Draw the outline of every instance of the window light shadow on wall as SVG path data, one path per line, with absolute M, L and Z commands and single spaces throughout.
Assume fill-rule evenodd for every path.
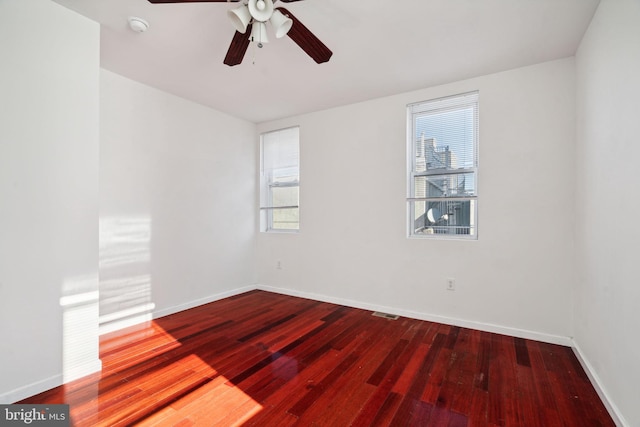
M 94 372 L 100 369 L 98 335 L 98 278 L 94 275 L 84 277 L 80 276 L 64 280 L 60 304 L 63 311 L 62 315 L 63 323 L 63 382 L 68 382 Z
M 108 217 L 100 219 L 100 232 L 99 266 L 100 282 L 99 315 L 100 335 L 109 332 L 152 319 L 152 310 L 156 307 L 152 301 L 152 292 L 150 266 L 151 221 L 149 217 Z

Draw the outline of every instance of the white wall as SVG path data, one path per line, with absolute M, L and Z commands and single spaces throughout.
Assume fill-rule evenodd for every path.
M 12 402 L 61 383 L 65 379 L 99 368 L 97 329 L 98 197 L 98 151 L 99 25 L 47 0 L 5 0 L 0 3 L 0 211 L 0 403 Z
M 119 318 L 118 312 L 143 314 L 151 310 L 157 316 L 212 300 L 255 284 L 254 242 L 256 227 L 254 168 L 257 150 L 255 125 L 143 85 L 102 69 L 101 80 L 100 210 L 100 269 L 101 315 L 109 313 Z
M 119 290 L 120 298 L 104 291 L 104 309 L 132 320 L 140 313 L 166 314 L 246 289 L 257 281 L 273 290 L 564 343 L 574 334 L 580 352 L 623 423 L 639 425 L 640 344 L 635 338 L 639 323 L 640 291 L 636 283 L 639 229 L 631 223 L 640 212 L 633 162 L 640 150 L 637 143 L 640 90 L 640 5 L 637 0 L 603 0 L 575 59 L 567 59 L 259 125 L 259 132 L 295 125 L 301 127 L 301 230 L 299 234 L 259 234 L 256 241 L 256 126 L 156 90 L 98 68 L 98 25 L 46 0 L 6 0 L 0 3 L 0 292 L 0 403 L 17 400 L 98 367 L 96 294 L 99 261 L 102 290 Z M 410 240 L 406 238 L 405 171 L 406 104 L 472 90 L 481 91 L 479 241 Z M 446 277 L 456 277 L 456 292 L 445 291 Z
M 389 311 L 566 343 L 571 335 L 574 246 L 573 214 L 575 114 L 574 60 L 570 58 L 483 77 L 259 125 L 259 132 L 300 124 L 301 152 L 301 226 L 299 234 L 259 234 L 259 281 L 269 289 L 341 302 L 367 308 L 388 308 Z M 474 90 L 480 90 L 479 240 L 475 241 L 415 240 L 406 238 L 406 104 Z M 457 279 L 454 293 L 445 289 L 445 277 Z M 282 262 L 282 270 L 275 269 L 277 259 Z
M 638 171 L 640 123 L 640 2 L 636 0 L 602 0 L 577 53 L 577 152 L 578 158 L 577 185 L 577 216 L 576 233 L 579 244 L 577 268 L 578 272 L 575 305 L 575 340 L 583 356 L 597 376 L 601 386 L 615 404 L 622 419 L 630 426 L 640 426 L 640 343 L 638 339 L 640 327 L 640 259 L 639 255 L 640 229 L 634 222 L 640 217 L 640 201 Z

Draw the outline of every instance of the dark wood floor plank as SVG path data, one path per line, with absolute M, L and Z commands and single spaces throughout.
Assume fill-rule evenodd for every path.
M 299 417 L 325 393 L 330 389 L 334 382 L 335 382 L 356 362 L 359 357 L 358 353 L 351 353 L 342 360 L 342 362 L 308 392 L 290 408 L 288 410 L 289 413 L 295 416 Z
M 332 347 L 336 340 L 340 340 L 341 333 L 351 328 L 345 328 L 345 322 L 353 322 L 360 324 L 363 318 L 362 313 L 354 311 L 336 320 L 326 328 L 303 342 L 286 354 L 296 361 L 295 367 L 299 373 L 290 381 L 271 382 L 264 390 L 250 390 L 254 396 L 258 396 L 259 400 L 264 406 L 272 408 L 272 412 L 286 412 L 294 401 L 312 389 L 326 377 L 327 373 L 341 362 L 343 352 L 349 352 L 353 350 L 363 341 L 363 337 L 357 334 L 349 334 L 352 338 L 349 344 L 339 350 Z M 271 425 L 272 419 L 270 414 L 264 412 L 259 414 L 251 420 L 252 425 Z M 268 393 L 264 393 L 266 389 Z
M 454 350 L 457 354 L 456 358 L 458 362 L 456 367 L 449 380 L 456 382 L 456 388 L 451 399 L 451 410 L 460 414 L 468 414 L 471 406 L 474 382 L 476 371 L 475 373 L 476 360 L 474 351 L 479 343 L 479 333 L 474 337 L 471 330 L 467 329 L 462 329 Z
M 497 425 L 504 425 L 506 417 L 506 406 L 509 404 L 505 398 L 506 393 L 505 390 L 510 385 L 505 382 L 506 378 L 503 374 L 504 355 L 500 355 L 500 336 L 492 334 L 490 338 L 490 355 L 488 381 L 487 391 L 489 391 L 488 412 L 488 422 Z
M 521 397 L 517 382 L 517 362 L 516 351 L 513 342 L 513 337 L 509 337 L 504 335 L 499 335 L 499 352 L 502 356 L 503 363 L 501 366 L 503 374 L 502 375 L 508 385 L 503 388 L 503 398 L 506 403 L 504 406 L 505 410 L 505 420 L 507 425 L 522 425 L 518 408 L 518 401 Z
M 453 387 L 458 378 L 453 378 L 457 372 L 458 354 L 445 346 L 440 351 L 431 368 L 428 375 L 428 379 L 425 385 L 422 395 L 421 400 L 432 404 L 439 407 L 446 406 L 450 406 L 453 395 Z
M 524 397 L 518 399 L 518 412 L 521 425 L 544 425 L 543 420 L 540 416 L 539 408 L 541 407 L 541 403 L 538 398 L 536 391 L 535 384 L 531 368 L 530 366 L 523 366 L 519 364 L 516 368 L 516 374 L 517 388 Z
M 392 350 L 385 358 L 379 366 L 377 370 L 373 373 L 367 381 L 367 383 L 377 387 L 386 375 L 390 369 L 390 368 L 401 354 L 403 353 L 408 344 L 408 340 L 401 339 L 397 343 Z
M 518 365 L 524 366 L 526 367 L 530 367 L 530 360 L 526 342 L 527 341 L 521 338 L 515 337 L 513 338 L 516 352 L 516 358 Z
M 375 387 L 367 385 L 366 381 L 380 364 L 386 354 L 392 350 L 393 343 L 400 339 L 399 328 L 395 327 L 394 322 L 389 320 L 376 318 L 373 325 L 369 329 L 365 342 L 357 350 L 361 355 L 353 366 L 335 383 L 334 390 L 324 394 L 321 399 L 316 400 L 315 412 L 307 412 L 299 421 L 303 425 L 308 421 L 324 426 L 343 425 L 351 424 L 372 394 Z M 350 397 L 346 402 L 342 397 L 346 395 Z
M 409 343 L 394 361 L 373 394 L 362 408 L 359 413 L 353 424 L 357 426 L 364 426 L 381 422 L 380 419 L 388 419 L 389 423 L 402 401 L 402 398 L 406 392 L 400 393 L 393 392 L 393 388 L 397 387 L 398 381 L 402 378 L 408 378 L 406 389 L 410 386 L 414 375 L 407 371 L 407 367 L 412 359 L 416 359 L 415 366 L 415 371 L 417 371 L 421 362 L 428 352 L 429 346 L 423 343 L 422 339 L 431 326 L 425 323 L 422 327 L 414 328 L 413 333 L 409 337 L 406 333 L 401 337 L 401 341 L 406 341 L 410 339 Z M 418 357 L 414 356 L 418 353 Z
M 396 416 L 392 422 L 392 425 L 399 425 L 406 422 L 412 423 L 412 416 L 407 417 L 407 414 L 420 414 L 422 423 L 428 421 L 428 414 L 433 405 L 430 403 L 426 406 L 421 398 L 427 383 L 430 377 L 431 371 L 438 360 L 438 356 L 441 350 L 445 345 L 447 340 L 447 336 L 438 332 L 418 371 L 415 376 L 411 386 L 407 392 L 403 401 L 398 409 Z M 407 426 L 412 424 L 403 424 Z
M 423 342 L 415 342 L 413 346 L 407 348 L 403 355 L 407 362 L 402 364 L 404 367 L 401 372 L 397 372 L 394 379 L 395 383 L 391 390 L 393 392 L 403 396 L 407 394 L 417 375 L 431 346 Z M 397 358 L 393 360 L 396 364 L 398 360 Z
M 399 407 L 402 402 L 402 396 L 396 393 L 389 393 L 383 403 L 379 409 L 375 414 L 374 418 L 370 424 L 360 424 L 354 423 L 353 426 L 363 427 L 368 425 L 375 426 L 387 426 L 391 425 L 391 423 Z
M 449 420 L 448 427 L 467 427 L 469 422 L 468 417 L 459 413 L 455 412 L 450 412 L 450 418 Z
M 469 426 L 479 427 L 488 425 L 488 412 L 489 392 L 479 388 L 474 388 L 470 408 L 467 414 L 469 419 Z
M 332 346 L 332 342 L 336 337 L 331 338 L 336 332 L 329 328 L 313 336 L 309 336 L 309 339 L 294 347 L 271 365 L 269 370 L 265 372 L 260 372 L 255 375 L 257 380 L 252 384 L 243 384 L 243 386 L 256 400 L 261 402 L 281 389 L 283 389 L 288 382 L 294 380 L 300 380 L 308 367 L 319 365 L 315 362 L 322 357 L 327 357 L 330 352 L 334 350 Z M 339 320 L 334 326 L 339 327 Z
M 26 399 L 18 403 L 69 403 L 73 425 L 80 427 L 132 425 L 151 426 L 294 426 L 447 426 L 611 426 L 615 425 L 570 348 L 403 317 L 394 321 L 371 316 L 370 312 L 322 302 L 261 291 L 252 291 L 101 336 L 100 341 L 102 371 Z
M 530 396 L 530 399 L 536 401 L 538 405 L 533 409 L 537 410 L 538 414 L 542 421 L 542 425 L 548 425 L 556 419 L 560 417 L 555 397 L 554 397 L 549 378 L 543 359 L 542 354 L 537 343 L 529 341 L 528 346 L 531 364 L 531 371 L 533 378 L 533 382 L 535 389 L 535 396 Z
M 280 425 L 278 424 L 269 424 L 274 420 L 286 415 L 285 420 L 294 419 L 297 423 L 298 417 L 290 414 L 287 411 L 293 403 L 324 378 L 327 374 L 327 365 L 332 363 L 336 365 L 341 361 L 342 352 L 331 349 L 326 353 L 324 363 L 317 363 L 309 366 L 301 370 L 299 374 L 293 379 L 283 384 L 280 388 L 276 389 L 259 401 L 263 407 L 268 409 L 259 413 L 250 420 L 250 425 L 264 426 L 267 425 Z
M 491 334 L 487 332 L 480 332 L 480 338 L 479 347 L 477 355 L 477 368 L 476 385 L 484 391 L 488 391 L 489 377 L 489 370 L 491 355 Z
M 330 387 L 325 387 L 326 377 L 311 390 L 306 397 L 315 394 L 311 399 L 306 400 L 311 403 L 303 412 L 298 415 L 300 425 L 330 425 L 327 420 L 339 415 L 337 407 L 343 416 L 339 418 L 341 424 L 348 425 L 358 412 L 363 403 L 357 396 L 358 394 L 355 390 L 365 390 L 365 401 L 370 389 L 364 388 L 364 377 L 357 378 L 366 348 L 360 347 L 347 357 L 346 363 L 352 355 L 355 361 L 343 370 L 332 383 Z M 348 400 L 341 399 L 347 392 L 349 396 Z M 363 346 L 367 345 L 366 341 L 362 341 Z M 337 368 L 342 370 L 342 365 Z M 290 409 L 290 413 L 295 414 Z

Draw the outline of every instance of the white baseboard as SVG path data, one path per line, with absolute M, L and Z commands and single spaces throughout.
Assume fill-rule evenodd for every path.
M 8 404 L 16 402 L 54 388 L 66 383 L 97 372 L 101 371 L 102 367 L 101 359 L 97 359 L 93 361 L 70 369 L 66 372 L 51 377 L 19 388 L 2 394 L 0 394 L 0 404 Z
M 144 323 L 148 321 L 172 314 L 222 299 L 257 289 L 255 285 L 251 285 L 240 288 L 238 288 L 201 298 L 184 303 L 149 312 L 142 313 L 138 316 L 128 318 L 123 321 L 100 326 L 100 335 L 102 335 L 132 326 Z
M 358 301 L 327 296 L 319 294 L 296 291 L 294 290 L 262 285 L 258 285 L 257 288 L 266 291 L 332 303 L 366 310 L 377 311 L 399 315 L 405 317 L 467 328 L 545 342 L 555 344 L 571 347 L 573 343 L 570 337 L 548 334 L 527 330 L 480 322 L 418 312 L 386 306 L 365 303 Z
M 366 310 L 377 311 L 395 314 L 405 317 L 457 326 L 529 339 L 572 347 L 574 343 L 570 337 L 548 334 L 527 330 L 456 318 L 436 315 L 374 304 L 313 293 L 305 292 L 259 284 L 246 286 L 241 288 L 234 289 L 152 312 L 152 318 L 154 319 L 172 314 L 222 299 L 258 289 L 270 292 L 337 304 Z
M 91 374 L 101 371 L 102 367 L 102 362 L 99 358 L 93 361 L 88 363 L 84 363 L 83 365 L 71 368 L 67 370 L 63 373 L 63 383 L 67 383 Z
M 154 319 L 172 314 L 202 305 L 210 303 L 215 301 L 251 291 L 256 289 L 256 286 L 252 285 L 230 290 L 181 304 L 159 310 L 153 312 L 152 316 Z
M 256 287 L 261 290 L 336 304 L 368 310 L 395 314 L 411 318 L 457 326 L 512 336 L 571 347 L 613 420 L 620 427 L 630 427 L 616 406 L 610 398 L 598 376 L 578 345 L 572 338 L 509 327 L 473 321 L 423 313 L 391 307 L 365 303 L 358 301 L 299 291 L 262 285 Z
M 258 289 L 270 292 L 315 300 L 367 310 L 396 314 L 405 317 L 463 327 L 489 332 L 496 333 L 571 347 L 576 355 L 601 399 L 617 426 L 624 427 L 629 426 L 614 403 L 609 397 L 599 378 L 577 344 L 572 338 L 486 323 L 424 313 L 341 298 L 263 285 L 251 285 L 240 288 L 234 289 L 156 311 L 151 314 L 154 319 L 179 312 L 222 299 Z M 25 386 L 12 391 L 0 394 L 0 404 L 12 403 L 53 388 L 63 384 L 63 377 L 61 374 Z M 82 367 L 82 371 L 73 372 L 74 379 L 101 370 L 101 363 L 98 359 L 97 364 Z
M 63 378 L 62 373 L 49 378 L 26 385 L 14 390 L 1 394 L 0 395 L 0 404 L 10 404 L 40 393 L 55 387 L 60 386 L 63 382 Z
M 45 391 L 59 386 L 65 383 L 99 371 L 103 368 L 100 359 L 73 369 L 69 372 L 51 377 L 19 388 L 11 391 L 0 394 L 0 404 L 10 404 Z M 157 318 L 185 310 L 232 296 L 247 292 L 257 288 L 252 285 L 223 292 L 174 306 L 152 312 L 152 318 Z M 100 335 L 115 330 L 112 328 L 102 329 L 100 331 Z M 139 323 L 149 320 L 141 316 Z M 131 326 L 128 322 L 125 326 Z
M 613 420 L 618 427 L 629 427 L 630 425 L 624 418 L 617 407 L 610 398 L 598 375 L 591 365 L 578 344 L 574 340 L 572 346 L 574 353 L 585 371 L 588 377 Z

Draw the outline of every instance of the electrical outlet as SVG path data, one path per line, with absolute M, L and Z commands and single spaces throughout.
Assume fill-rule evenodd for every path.
M 447 286 L 447 290 L 454 291 L 455 289 L 455 279 L 453 278 L 447 278 L 446 285 Z
M 276 265 L 276 269 L 277 269 L 281 270 L 282 268 L 282 264 L 280 260 L 277 260 Z

